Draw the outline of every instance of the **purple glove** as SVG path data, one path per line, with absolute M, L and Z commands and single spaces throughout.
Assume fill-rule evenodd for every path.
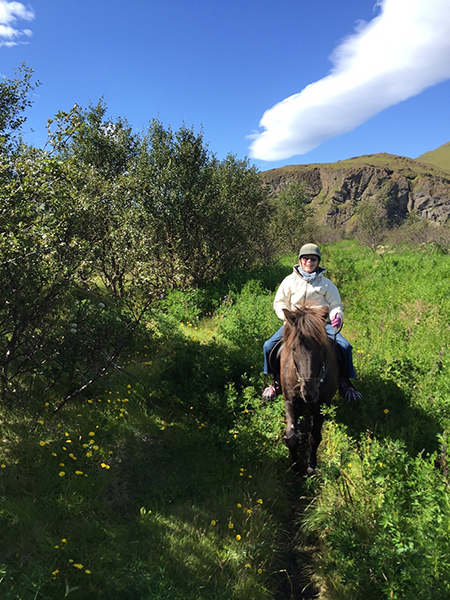
M 342 324 L 342 320 L 340 316 L 338 314 L 331 319 L 331 324 L 333 328 L 338 329 L 340 328 Z

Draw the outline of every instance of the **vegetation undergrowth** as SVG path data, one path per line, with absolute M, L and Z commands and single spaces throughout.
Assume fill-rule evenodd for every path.
M 114 370 L 56 413 L 52 404 L 1 409 L 0 514 L 2 533 L 0 596 L 6 600 L 54 599 L 69 596 L 75 599 L 253 599 L 284 598 L 281 581 L 287 577 L 286 542 L 295 533 L 298 557 L 307 539 L 316 545 L 313 562 L 305 567 L 322 600 L 404 598 L 449 597 L 448 530 L 450 526 L 447 451 L 449 379 L 447 315 L 450 307 L 449 256 L 436 247 L 380 248 L 378 254 L 347 241 L 322 247 L 328 276 L 339 285 L 346 313 L 344 334 L 352 341 L 362 402 L 350 405 L 336 397 L 326 419 L 317 474 L 306 482 L 308 489 L 293 488 L 283 441 L 284 412 L 282 403 L 260 404 L 262 344 L 279 325 L 271 306 L 276 285 L 291 269 L 296 256 L 287 256 L 271 270 L 240 271 L 195 292 L 167 294 L 146 316 L 140 343 Z M 301 506 L 307 496 L 308 509 L 298 511 L 292 533 L 292 498 Z

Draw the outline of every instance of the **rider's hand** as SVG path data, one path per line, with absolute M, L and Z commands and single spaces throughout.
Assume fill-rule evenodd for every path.
M 338 329 L 340 328 L 342 324 L 342 320 L 340 316 L 338 314 L 331 319 L 331 324 L 333 328 Z

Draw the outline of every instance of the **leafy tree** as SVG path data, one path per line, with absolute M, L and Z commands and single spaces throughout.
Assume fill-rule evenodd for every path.
M 92 242 L 96 222 L 86 189 L 92 169 L 81 164 L 70 155 L 64 156 L 61 150 L 77 129 L 78 112 L 59 113 L 55 133 L 50 136 L 50 147 L 54 141 L 53 150 L 39 150 L 20 144 L 13 151 L 0 154 L 0 283 L 4 299 L 0 309 L 0 398 L 11 407 L 38 399 L 41 404 L 51 396 L 64 403 L 78 394 L 105 372 L 130 340 L 142 313 L 134 314 L 120 306 L 114 306 L 104 292 L 96 286 L 97 264 Z M 102 179 L 93 177 L 95 184 L 100 185 Z
M 297 251 L 304 242 L 306 231 L 311 228 L 311 212 L 308 208 L 308 198 L 305 191 L 304 186 L 295 181 L 287 185 L 284 189 L 272 202 L 274 213 L 271 225 L 272 236 L 279 252 L 292 252 Z
M 370 247 L 374 250 L 383 240 L 388 224 L 386 209 L 386 201 L 373 199 L 375 200 L 361 200 L 356 210 L 356 237 L 359 242 Z
M 14 79 L 3 78 L 0 82 L 0 153 L 8 152 L 15 148 L 20 141 L 17 137 L 26 118 L 24 115 L 24 110 L 32 105 L 31 96 L 32 91 L 38 87 L 39 82 L 32 84 L 33 69 L 28 68 L 24 62 L 16 72 L 17 77 Z
M 263 245 L 269 216 L 266 196 L 254 168 L 232 156 L 220 161 L 209 151 L 203 140 L 203 136 L 184 126 L 174 134 L 170 128 L 165 129 L 159 121 L 153 121 L 144 140 L 138 162 L 138 177 L 137 182 L 139 202 L 148 216 L 148 224 L 151 229 L 147 237 L 153 241 L 153 256 L 148 268 L 164 273 L 165 284 L 170 288 L 201 284 L 236 266 L 243 266 L 257 259 Z

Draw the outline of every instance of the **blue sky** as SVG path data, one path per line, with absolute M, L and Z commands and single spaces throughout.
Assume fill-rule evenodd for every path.
M 0 75 L 14 78 L 14 69 L 25 61 L 42 84 L 36 91 L 24 130 L 24 140 L 42 147 L 46 138 L 46 122 L 59 110 L 68 110 L 76 103 L 84 108 L 103 97 L 110 117 L 125 117 L 136 131 L 143 131 L 154 117 L 176 130 L 184 123 L 203 133 L 211 151 L 222 159 L 229 153 L 249 158 L 261 171 L 289 164 L 333 162 L 360 155 L 384 152 L 414 157 L 450 141 L 450 12 L 445 0 L 383 0 L 375 7 L 375 0 L 230 0 L 220 3 L 209 0 L 133 0 L 127 4 L 101 0 L 79 1 L 33 0 L 26 2 L 0 0 Z

